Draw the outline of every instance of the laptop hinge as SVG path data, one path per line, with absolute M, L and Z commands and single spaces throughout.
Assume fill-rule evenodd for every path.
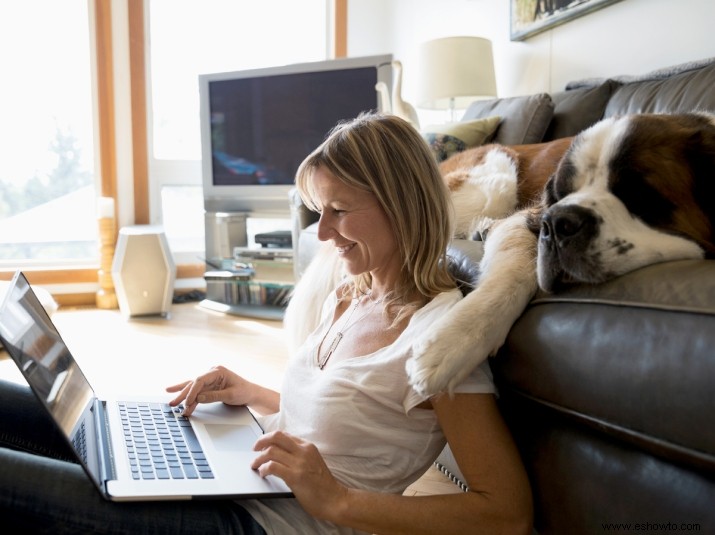
M 105 402 L 95 399 L 93 409 L 98 445 L 99 445 L 98 452 L 99 457 L 98 462 L 100 469 L 100 480 L 104 485 L 109 480 L 116 480 L 116 473 L 113 455 L 109 433 L 109 424 L 105 406 Z

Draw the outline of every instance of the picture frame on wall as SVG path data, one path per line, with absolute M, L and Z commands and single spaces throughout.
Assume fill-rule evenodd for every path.
M 510 0 L 510 37 L 512 41 L 522 41 L 546 30 L 615 3 L 622 0 Z

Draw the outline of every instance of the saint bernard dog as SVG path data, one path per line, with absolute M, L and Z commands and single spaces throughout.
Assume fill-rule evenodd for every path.
M 479 275 L 473 290 L 417 342 L 407 370 L 412 385 L 426 396 L 454 389 L 478 364 L 501 348 L 512 326 L 539 288 L 552 293 L 572 283 L 599 283 L 653 263 L 675 260 L 715 257 L 715 115 L 704 113 L 682 114 L 634 114 L 603 120 L 573 138 L 532 145 L 513 146 L 489 145 L 461 152 L 442 163 L 440 169 L 452 196 L 457 222 L 456 237 L 471 239 L 484 238 L 484 253 L 479 265 Z M 317 291 L 309 275 L 297 285 L 296 296 Z M 297 299 L 303 311 L 306 299 Z M 296 305 L 292 300 L 287 319 Z

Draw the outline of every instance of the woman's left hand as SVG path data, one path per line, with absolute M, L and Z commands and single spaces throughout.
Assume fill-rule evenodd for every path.
M 308 513 L 317 518 L 326 519 L 333 513 L 338 512 L 338 505 L 349 490 L 336 480 L 329 470 L 316 446 L 313 444 L 281 431 L 264 434 L 254 445 L 254 449 L 261 452 L 252 463 L 252 468 L 258 471 L 262 477 L 273 475 L 281 478 L 290 487 L 298 501 Z

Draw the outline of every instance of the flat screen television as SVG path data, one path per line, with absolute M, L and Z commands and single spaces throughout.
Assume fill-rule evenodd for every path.
M 375 88 L 377 82 L 382 81 L 391 86 L 391 55 L 333 60 L 227 73 L 208 74 L 199 76 L 204 204 L 206 212 L 267 212 L 284 213 L 288 211 L 288 193 L 294 182 L 295 173 L 300 162 L 323 141 L 326 135 L 339 121 L 355 117 L 362 112 L 378 109 L 378 94 Z

